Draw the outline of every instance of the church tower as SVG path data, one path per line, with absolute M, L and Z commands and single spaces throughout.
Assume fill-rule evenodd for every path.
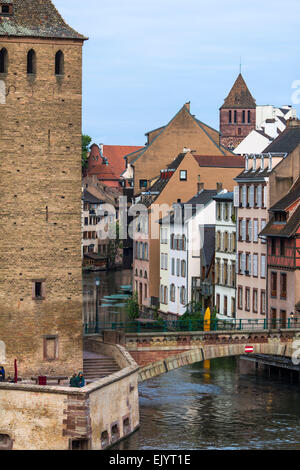
M 225 100 L 223 105 L 220 109 L 220 121 L 221 143 L 224 146 L 232 150 L 238 146 L 250 132 L 256 128 L 256 103 L 249 90 L 241 74 L 239 74 L 229 94 Z
M 20 376 L 26 377 L 32 374 L 68 375 L 82 368 L 82 273 L 81 250 L 81 128 L 82 94 L 82 46 L 85 38 L 66 24 L 50 0 L 0 0 L 0 229 L 1 233 L 0 256 L 0 360 L 12 376 L 14 369 L 13 365 L 16 358 Z

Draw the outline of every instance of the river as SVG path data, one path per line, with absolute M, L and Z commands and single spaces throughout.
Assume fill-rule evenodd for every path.
M 276 374 L 268 378 L 263 370 L 256 372 L 253 363 L 233 358 L 225 358 L 185 367 L 146 382 L 140 386 L 140 401 L 141 427 L 136 433 L 114 448 L 124 450 L 231 450 L 270 449 L 274 450 L 293 449 L 300 450 L 300 393 L 299 383 L 290 383 L 288 374 L 280 379 Z
M 280 378 L 276 374 L 268 377 L 263 369 L 255 370 L 254 364 L 237 358 L 225 358 L 187 366 L 141 384 L 139 388 L 140 402 L 141 426 L 137 432 L 113 448 L 124 450 L 201 450 L 218 449 L 222 450 L 243 449 L 300 449 L 300 383 L 290 383 L 289 375 L 284 375 Z M 124 271 L 92 273 L 84 273 L 85 312 L 95 312 L 95 303 L 96 293 L 95 280 L 99 277 L 99 322 L 123 321 L 126 319 L 126 310 L 122 307 L 102 307 L 105 303 L 102 297 L 119 293 L 121 286 L 131 284 L 132 270 Z

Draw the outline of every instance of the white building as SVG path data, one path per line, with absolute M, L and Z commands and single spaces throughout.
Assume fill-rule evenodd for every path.
M 271 105 L 265 105 L 263 106 L 257 106 L 256 111 L 256 129 L 251 132 L 234 150 L 234 153 L 243 155 L 250 154 L 258 154 L 264 151 L 278 136 L 281 133 L 286 129 L 287 121 L 292 118 L 293 119 L 297 117 L 296 110 L 291 106 L 287 105 L 277 108 Z
M 167 217 L 163 218 L 161 222 L 160 237 L 160 310 L 165 313 L 168 313 L 169 294 L 170 290 L 169 288 L 170 270 L 170 253 L 169 255 L 170 247 L 170 226 L 169 222 L 171 217 Z
M 215 305 L 217 310 L 218 318 L 223 319 L 227 319 L 228 317 L 235 318 L 236 314 L 236 230 L 237 210 L 234 206 L 233 202 L 234 198 L 233 192 L 227 192 L 214 197 L 216 204 L 216 229 L 215 273 Z

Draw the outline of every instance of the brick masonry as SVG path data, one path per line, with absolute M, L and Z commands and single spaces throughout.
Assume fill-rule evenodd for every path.
M 1 230 L 0 259 L 0 339 L 6 343 L 6 368 L 8 373 L 13 374 L 13 360 L 18 360 L 19 375 L 25 377 L 34 374 L 56 374 L 69 375 L 82 368 L 82 290 L 81 245 L 81 112 L 82 40 L 76 40 L 0 37 L 0 48 L 5 47 L 8 52 L 8 73 L 0 76 L 5 87 L 6 103 L 0 105 L 0 217 Z M 46 360 L 44 353 L 45 336 L 57 337 L 57 360 Z M 36 52 L 36 75 L 28 76 L 26 72 L 27 53 L 32 48 Z M 33 300 L 33 280 L 44 280 L 44 300 Z M 60 49 L 64 55 L 64 76 L 55 76 L 55 54 Z

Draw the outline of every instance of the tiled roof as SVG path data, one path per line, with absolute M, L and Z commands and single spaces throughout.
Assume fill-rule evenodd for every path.
M 275 217 L 272 217 L 269 222 L 260 234 L 260 236 L 267 236 L 274 237 L 274 236 L 287 238 L 288 237 L 293 237 L 296 233 L 299 227 L 300 223 L 300 203 L 298 207 L 289 219 L 286 224 L 280 224 L 275 222 Z
M 124 156 L 128 155 L 134 152 L 144 149 L 144 147 L 138 146 L 131 146 L 111 145 L 103 145 L 103 153 L 104 155 L 112 165 L 117 176 L 119 176 L 123 173 L 125 169 L 125 165 Z
M 221 193 L 216 195 L 213 199 L 217 201 L 233 201 L 234 197 L 234 193 L 232 192 L 228 192 L 226 193 Z
M 104 202 L 93 195 L 88 191 L 85 189 L 83 193 L 83 197 L 81 198 L 85 201 L 83 202 L 88 202 L 94 204 L 101 204 Z
M 290 154 L 300 143 L 300 126 L 298 127 L 289 126 L 264 150 L 264 153 L 281 153 L 279 152 Z
M 249 90 L 241 74 L 239 74 L 229 94 L 225 100 L 223 105 L 220 109 L 233 108 L 237 108 L 256 109 L 256 103 Z
M 244 157 L 237 155 L 228 156 L 218 155 L 213 156 L 209 155 L 193 155 L 199 166 L 206 167 L 229 168 L 244 168 L 245 164 Z
M 10 15 L 0 15 L 0 36 L 36 37 L 47 38 L 56 38 L 77 39 L 82 40 L 87 39 L 72 28 L 65 22 L 53 4 L 51 0 L 15 0 L 8 2 L 13 4 L 13 13 Z
M 218 191 L 216 190 L 202 190 L 202 191 L 189 200 L 186 204 L 205 205 L 209 203 L 218 193 Z

